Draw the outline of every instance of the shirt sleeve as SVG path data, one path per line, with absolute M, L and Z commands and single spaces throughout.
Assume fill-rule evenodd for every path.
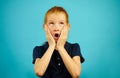
M 42 46 L 36 46 L 35 48 L 34 46 L 33 53 L 33 60 L 32 62 L 34 65 L 36 58 L 41 58 L 43 54 L 44 51 L 43 50 Z
M 80 56 L 81 60 L 81 63 L 85 62 L 84 61 L 84 59 L 81 53 L 80 47 L 78 43 L 74 43 L 76 44 L 72 44 L 72 57 L 76 56 Z

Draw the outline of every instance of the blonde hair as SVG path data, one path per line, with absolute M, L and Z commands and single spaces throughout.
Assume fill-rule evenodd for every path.
M 65 9 L 64 8 L 57 6 L 55 6 L 53 7 L 46 12 L 44 19 L 44 24 L 45 24 L 47 20 L 47 16 L 52 13 L 54 13 L 63 12 L 65 15 L 67 19 L 67 24 L 69 22 L 68 19 L 68 15 Z

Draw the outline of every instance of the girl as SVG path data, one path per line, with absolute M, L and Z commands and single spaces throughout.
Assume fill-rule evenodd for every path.
M 84 62 L 84 58 L 83 58 L 81 53 L 80 51 L 80 47 L 78 43 L 75 43 L 73 44 L 66 41 L 67 40 L 68 32 L 70 28 L 70 25 L 68 19 L 68 15 L 64 8 L 56 6 L 48 10 L 45 16 L 44 21 L 44 27 L 43 25 L 46 34 L 47 42 L 44 44 L 40 46 L 36 46 L 33 51 L 33 58 L 34 70 L 37 76 L 40 76 L 42 78 L 78 78 L 80 74 L 81 70 L 81 63 Z

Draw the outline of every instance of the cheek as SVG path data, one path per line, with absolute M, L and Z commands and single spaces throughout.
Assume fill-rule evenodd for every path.
M 48 27 L 51 34 L 53 34 L 53 28 Z
M 65 27 L 63 26 L 61 27 L 60 28 L 60 33 L 63 29 Z

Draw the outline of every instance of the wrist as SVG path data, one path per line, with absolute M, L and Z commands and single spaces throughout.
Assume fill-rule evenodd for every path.
M 49 51 L 49 55 L 50 54 L 54 52 L 54 47 L 50 46 L 49 46 L 47 50 L 48 53 Z
M 60 46 L 56 48 L 58 49 L 58 51 L 65 49 L 64 47 Z
M 52 48 L 55 48 L 55 45 L 51 45 L 48 47 Z

